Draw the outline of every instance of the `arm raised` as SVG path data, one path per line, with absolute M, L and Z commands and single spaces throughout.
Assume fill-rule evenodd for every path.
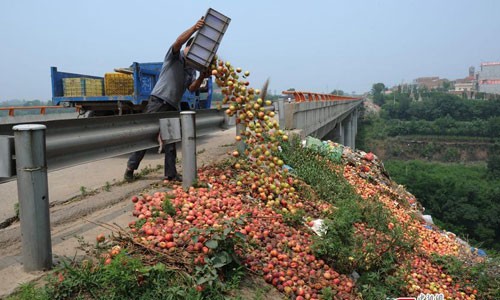
M 195 24 L 182 33 L 175 41 L 172 46 L 174 53 L 178 53 L 182 47 L 183 44 L 197 31 L 204 25 L 204 17 L 201 18 L 201 19 L 196 22 L 196 24 Z

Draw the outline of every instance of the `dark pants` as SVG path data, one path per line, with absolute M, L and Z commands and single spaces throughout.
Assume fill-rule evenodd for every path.
M 175 163 L 176 165 L 176 147 L 175 143 L 165 144 L 164 147 L 165 152 L 164 159 L 164 173 L 165 177 L 175 177 L 177 174 Z M 149 113 L 171 111 L 178 111 L 178 109 L 156 97 L 151 96 L 148 102 L 145 113 Z M 128 169 L 134 170 L 138 169 L 140 163 L 144 157 L 146 150 L 142 150 L 133 153 L 129 158 L 127 164 Z

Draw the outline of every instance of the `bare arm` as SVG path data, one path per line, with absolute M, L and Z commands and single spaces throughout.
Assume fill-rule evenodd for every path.
M 183 44 L 198 30 L 204 25 L 204 17 L 201 18 L 201 19 L 197 21 L 197 23 L 182 33 L 176 40 L 173 44 L 172 46 L 173 50 L 174 53 L 178 53 L 180 50 Z

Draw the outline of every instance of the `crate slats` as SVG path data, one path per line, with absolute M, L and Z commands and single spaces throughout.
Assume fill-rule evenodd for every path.
M 128 74 L 118 73 L 106 73 L 104 77 L 105 85 L 105 96 L 120 95 L 132 95 L 134 92 L 134 88 L 133 79 L 132 75 Z
M 186 56 L 187 63 L 199 71 L 203 71 L 207 69 L 214 58 L 223 36 L 231 20 L 231 19 L 218 12 L 211 8 L 209 8 L 204 18 L 205 24 L 196 34 L 189 50 Z

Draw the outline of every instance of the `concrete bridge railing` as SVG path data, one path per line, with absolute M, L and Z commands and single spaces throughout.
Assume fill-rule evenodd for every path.
M 361 98 L 354 100 L 324 101 L 284 103 L 280 101 L 278 105 L 280 124 L 284 124 L 284 126 L 280 125 L 281 128 L 290 129 L 301 129 L 306 136 L 310 135 L 321 139 L 325 138 L 330 139 L 355 149 L 355 138 L 357 131 L 357 121 L 359 113 L 359 108 L 363 101 Z

